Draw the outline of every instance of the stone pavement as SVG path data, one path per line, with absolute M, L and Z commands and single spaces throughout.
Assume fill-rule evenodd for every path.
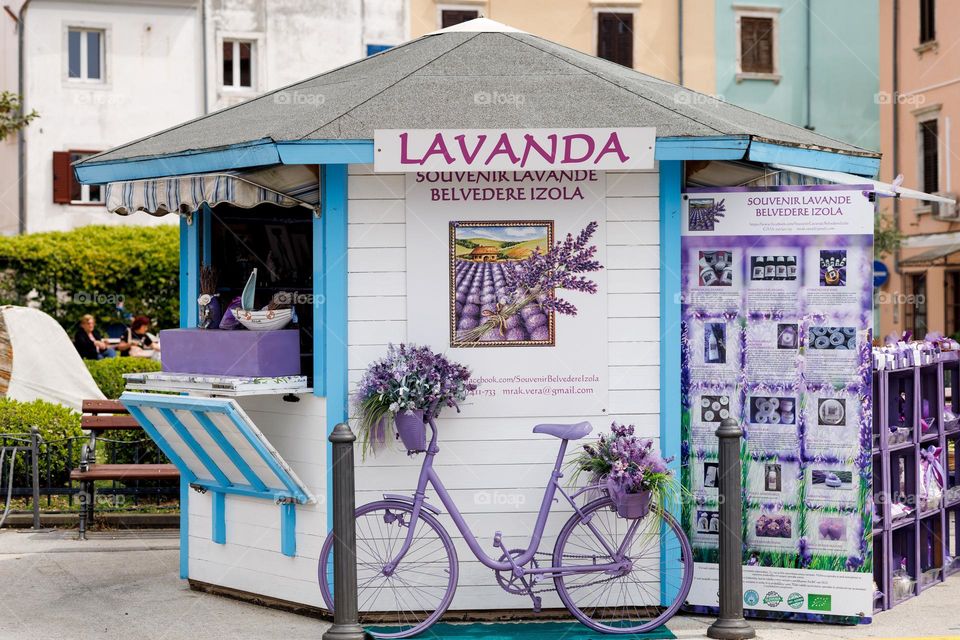
M 94 639 L 192 640 L 249 639 L 318 640 L 327 626 L 323 621 L 192 591 L 178 577 L 178 541 L 177 532 L 121 531 L 111 538 L 97 537 L 82 543 L 72 539 L 73 532 L 34 533 L 0 530 L 0 640 L 81 640 Z M 791 623 L 755 623 L 760 640 L 822 640 L 841 638 L 904 638 L 915 637 L 960 639 L 960 576 L 890 611 L 879 614 L 871 625 L 844 627 Z M 702 638 L 711 619 L 678 615 L 669 626 L 679 639 Z

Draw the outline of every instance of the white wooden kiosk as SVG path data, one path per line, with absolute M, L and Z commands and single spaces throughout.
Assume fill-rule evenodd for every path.
M 384 354 L 388 343 L 411 341 L 428 345 L 472 366 L 482 388 L 460 415 L 443 414 L 439 470 L 478 536 L 502 530 L 509 547 L 525 543 L 556 448 L 555 440 L 530 433 L 535 423 L 590 420 L 598 431 L 614 420 L 636 424 L 641 434 L 658 438 L 664 454 L 680 457 L 679 219 L 684 176 L 724 164 L 763 175 L 769 163 L 871 176 L 879 169 L 878 155 L 748 111 L 487 20 L 477 20 L 411 41 L 388 51 L 86 159 L 75 166 L 81 183 L 106 184 L 110 211 L 181 215 L 181 326 L 196 326 L 199 264 L 219 260 L 267 269 L 293 255 L 289 268 L 297 272 L 305 383 L 301 389 L 192 388 L 180 408 L 136 392 L 126 400 L 182 472 L 181 576 L 193 586 L 298 609 L 322 607 L 315 564 L 330 524 L 328 432 L 349 417 L 349 392 L 368 363 Z M 451 345 L 449 266 L 451 223 L 526 228 L 536 221 L 559 239 L 597 221 L 594 239 L 602 265 L 596 294 L 570 295 L 579 314 L 552 318 L 549 338 L 535 345 L 463 349 Z M 357 462 L 357 504 L 412 490 L 420 462 L 396 448 Z M 528 607 L 497 587 L 489 571 L 462 552 L 459 588 L 450 611 L 485 611 Z M 256 250 L 268 228 L 288 229 L 294 250 Z M 557 513 L 548 525 L 546 550 L 565 515 Z M 194 189 L 219 179 L 233 191 Z M 145 378 L 133 385 L 141 391 L 159 387 Z M 561 606 L 548 596 L 544 608 Z

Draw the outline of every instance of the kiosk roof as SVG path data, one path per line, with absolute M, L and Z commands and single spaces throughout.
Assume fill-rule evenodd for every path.
M 777 144 L 873 158 L 879 154 L 774 119 L 599 58 L 485 19 L 430 34 L 372 56 L 85 159 L 80 165 L 209 151 L 256 141 L 371 140 L 375 129 L 402 128 L 561 128 L 654 126 L 658 137 L 744 136 Z

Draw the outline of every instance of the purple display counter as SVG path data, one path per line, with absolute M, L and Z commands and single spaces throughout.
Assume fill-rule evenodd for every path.
M 172 329 L 160 331 L 163 359 L 163 370 L 167 372 L 236 376 L 268 377 L 300 375 L 300 339 L 298 330 L 290 329 L 267 331 L 183 329 Z

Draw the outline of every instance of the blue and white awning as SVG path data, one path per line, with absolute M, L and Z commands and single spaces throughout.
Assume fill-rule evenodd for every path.
M 105 200 L 109 212 L 125 216 L 141 210 L 156 217 L 172 213 L 187 215 L 197 211 L 204 203 L 212 207 L 224 203 L 243 208 L 250 208 L 266 203 L 287 207 L 303 206 L 314 210 L 319 204 L 319 179 L 314 167 L 299 165 L 273 167 L 251 172 L 212 173 L 110 183 L 106 185 Z

